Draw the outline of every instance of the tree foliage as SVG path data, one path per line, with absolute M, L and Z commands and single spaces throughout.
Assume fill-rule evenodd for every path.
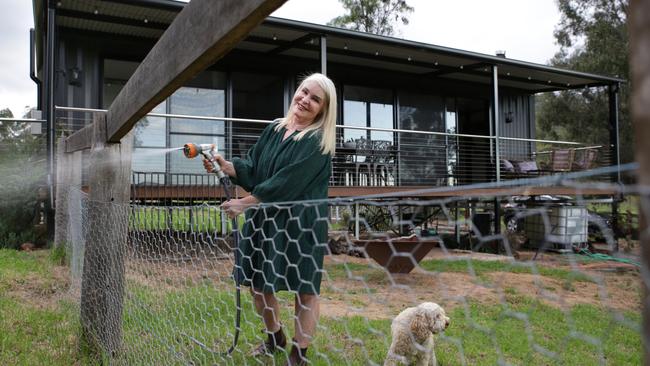
M 560 22 L 557 26 L 554 35 L 560 50 L 550 62 L 552 66 L 591 73 L 601 74 L 628 79 L 628 53 L 627 12 L 629 0 L 557 0 L 561 16 Z M 604 87 L 575 90 L 544 94 L 538 97 L 537 120 L 537 133 L 540 138 L 566 140 L 603 145 L 609 144 L 609 121 L 608 90 Z M 622 83 L 619 95 L 619 125 L 621 156 L 621 162 L 627 162 L 633 159 L 629 106 L 629 86 Z
M 395 26 L 400 22 L 404 25 L 408 25 L 409 21 L 407 16 L 415 9 L 408 5 L 405 0 L 339 0 L 348 13 L 337 17 L 328 22 L 328 25 L 370 33 L 388 36 L 394 35 L 395 31 Z
M 0 248 L 7 247 L 15 248 L 27 241 L 34 241 L 36 237 L 34 226 L 39 217 L 39 191 L 43 192 L 45 185 L 45 178 L 46 164 L 43 137 L 33 136 L 25 123 L 17 122 L 0 121 Z M 0 117 L 14 118 L 9 109 L 2 109 L 0 113 Z

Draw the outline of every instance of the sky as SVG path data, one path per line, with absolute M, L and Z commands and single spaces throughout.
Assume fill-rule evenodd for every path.
M 398 37 L 405 39 L 493 55 L 498 50 L 505 50 L 508 58 L 544 64 L 559 50 L 552 33 L 561 19 L 555 0 L 407 0 L 408 4 L 416 9 L 409 17 L 410 25 L 398 27 Z M 29 77 L 29 29 L 33 27 L 32 0 L 0 0 L 0 109 L 9 108 L 16 118 L 23 116 L 27 106 L 36 106 L 36 85 Z M 288 0 L 273 16 L 321 24 L 345 12 L 338 0 Z

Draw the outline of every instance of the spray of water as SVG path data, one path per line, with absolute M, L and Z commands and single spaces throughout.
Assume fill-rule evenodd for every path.
M 161 149 L 152 149 L 142 150 L 138 152 L 138 155 L 143 156 L 162 155 L 166 154 L 170 152 L 181 150 L 184 148 L 182 147 L 173 147 L 175 148 Z

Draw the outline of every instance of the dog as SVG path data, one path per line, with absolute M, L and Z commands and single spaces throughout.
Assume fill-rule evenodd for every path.
M 422 365 L 433 366 L 437 365 L 434 349 L 434 342 L 433 335 L 443 331 L 450 325 L 450 320 L 447 316 L 443 308 L 437 304 L 432 302 L 426 302 L 415 307 L 411 307 L 404 310 L 394 319 L 391 326 L 392 338 L 392 342 L 383 366 L 410 365 Z

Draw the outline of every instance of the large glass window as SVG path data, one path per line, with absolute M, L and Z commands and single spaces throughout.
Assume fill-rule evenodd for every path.
M 446 136 L 447 158 L 447 174 L 448 176 L 447 183 L 450 187 L 456 185 L 456 174 L 458 163 L 458 136 Z M 446 128 L 445 132 L 449 134 L 457 134 L 457 116 L 455 99 L 450 98 L 446 100 L 445 123 Z
M 249 119 L 273 120 L 284 116 L 284 82 L 282 77 L 276 75 L 235 72 L 231 74 L 233 89 L 233 117 Z M 232 133 L 232 148 L 233 156 L 243 156 L 258 138 L 263 129 L 268 125 L 254 122 L 233 122 Z
M 447 142 L 445 136 L 425 133 L 401 133 L 399 142 L 400 158 L 399 164 L 400 180 L 401 185 L 446 185 L 447 171 Z M 399 114 L 400 118 L 400 129 L 409 130 L 424 132 L 445 132 L 445 107 L 442 97 L 431 95 L 417 94 L 409 92 L 400 92 L 399 96 L 400 104 Z
M 392 91 L 385 89 L 381 89 L 353 86 L 344 86 L 343 125 L 350 126 L 369 127 L 391 129 L 393 128 L 393 96 Z M 373 131 L 350 129 L 344 129 L 343 135 L 344 141 L 355 140 L 362 137 L 367 139 L 393 141 L 393 133 L 384 131 Z
M 225 116 L 225 89 L 218 90 L 201 88 L 183 87 L 173 93 L 170 99 L 170 114 L 181 115 L 219 117 Z M 170 126 L 170 133 L 190 133 L 211 134 L 224 135 L 224 121 L 172 118 Z
M 134 128 L 134 143 L 135 147 L 145 147 L 149 148 L 153 147 L 164 148 L 166 147 L 166 118 L 162 117 L 146 116 L 136 124 Z M 151 111 L 155 113 L 165 114 L 167 104 L 165 100 Z
M 225 148 L 225 123 L 221 121 L 146 116 L 134 126 L 134 148 L 132 170 L 142 172 L 199 173 L 205 172 L 199 162 L 189 161 L 178 152 L 167 153 L 166 148 L 179 147 L 188 142 L 201 143 L 216 143 L 221 151 Z M 225 103 L 226 76 L 223 72 L 205 71 L 153 109 L 153 113 L 199 116 L 222 117 L 226 112 Z M 138 66 L 137 62 L 108 59 L 104 59 L 103 108 L 109 107 Z

